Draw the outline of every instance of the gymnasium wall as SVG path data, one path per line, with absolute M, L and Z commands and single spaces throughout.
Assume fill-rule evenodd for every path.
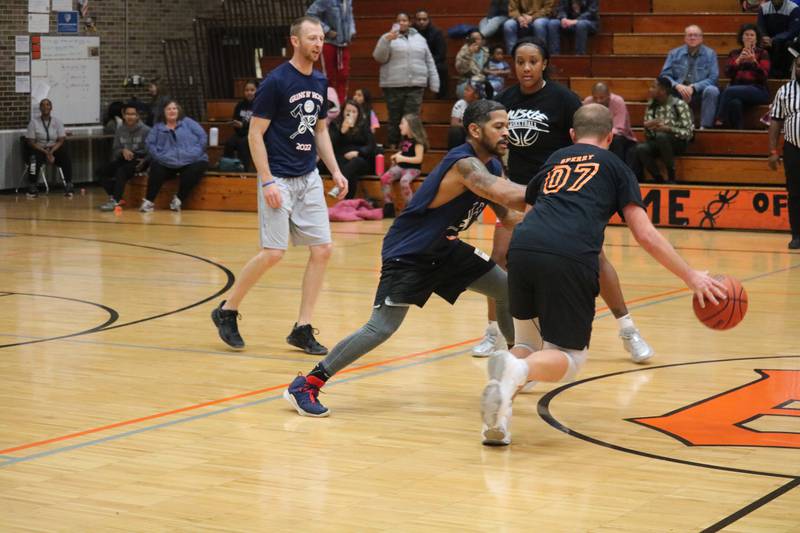
M 93 34 L 85 33 L 81 22 L 78 35 L 96 35 L 100 37 L 101 47 L 101 100 L 104 106 L 115 100 L 124 100 L 132 95 L 146 100 L 146 88 L 126 88 L 121 85 L 128 74 L 137 74 L 150 78 L 163 75 L 161 40 L 167 38 L 189 38 L 193 36 L 192 21 L 195 17 L 210 14 L 219 6 L 221 0 L 103 0 L 89 2 L 89 13 L 96 22 L 97 32 Z M 0 129 L 13 129 L 25 127 L 29 120 L 30 94 L 15 94 L 14 49 L 14 35 L 27 35 L 27 16 L 28 0 L 1 0 L 0 5 L 0 73 Z M 125 72 L 125 5 L 127 1 L 128 7 L 128 52 L 129 72 Z M 56 35 L 56 14 L 51 12 L 50 35 Z M 58 109 L 53 112 L 58 117 Z

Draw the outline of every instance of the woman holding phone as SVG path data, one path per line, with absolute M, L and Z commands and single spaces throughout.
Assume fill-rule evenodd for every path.
M 405 13 L 399 13 L 394 24 L 389 32 L 380 37 L 373 52 L 373 58 L 381 64 L 379 83 L 386 101 L 389 116 L 388 131 L 388 145 L 395 148 L 400 140 L 399 126 L 403 115 L 420 113 L 425 87 L 429 87 L 434 92 L 438 92 L 440 83 L 434 60 L 425 39 L 415 28 L 411 27 L 409 16 Z
M 729 86 L 722 92 L 718 117 L 719 125 L 726 128 L 739 129 L 744 129 L 743 112 L 745 107 L 765 104 L 769 102 L 769 93 L 767 85 L 767 80 L 770 68 L 770 61 L 769 52 L 757 46 L 761 39 L 761 32 L 755 24 L 743 24 L 739 30 L 737 40 L 741 48 L 732 50 L 729 54 L 725 72 L 730 80 Z

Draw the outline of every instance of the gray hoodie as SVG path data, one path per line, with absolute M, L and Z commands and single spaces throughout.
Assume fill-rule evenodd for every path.
M 428 47 L 427 42 L 416 29 L 410 28 L 407 34 L 390 41 L 384 35 L 379 39 L 373 52 L 374 59 L 380 63 L 380 87 L 394 88 L 401 87 L 428 87 L 434 92 L 438 92 L 440 83 L 434 60 Z
M 143 158 L 147 156 L 147 150 L 145 141 L 151 128 L 139 121 L 133 128 L 129 128 L 124 122 L 117 127 L 112 149 L 112 159 L 116 159 L 120 157 L 123 149 L 127 149 L 133 152 L 137 158 Z

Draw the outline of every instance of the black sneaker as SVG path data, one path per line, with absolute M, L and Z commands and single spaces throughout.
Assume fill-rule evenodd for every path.
M 395 218 L 396 215 L 395 206 L 393 203 L 385 203 L 383 207 L 383 217 L 386 218 Z
M 212 310 L 211 317 L 218 330 L 219 336 L 226 344 L 235 349 L 243 349 L 245 344 L 238 330 L 237 320 L 241 315 L 235 310 L 224 310 L 222 308 L 226 301 L 222 301 L 216 309 Z
M 800 249 L 800 237 L 793 237 L 791 241 L 789 242 L 788 247 L 788 248 L 793 250 Z
M 292 331 L 286 339 L 287 343 L 301 349 L 307 353 L 313 355 L 326 355 L 329 350 L 315 339 L 314 335 L 320 333 L 309 324 L 299 326 L 295 323 Z
M 35 185 L 30 185 L 26 194 L 27 198 L 33 199 L 37 198 L 39 194 L 38 191 L 38 187 Z
M 65 185 L 64 192 L 64 196 L 68 198 L 72 198 L 73 197 L 74 189 L 72 182 L 66 182 Z

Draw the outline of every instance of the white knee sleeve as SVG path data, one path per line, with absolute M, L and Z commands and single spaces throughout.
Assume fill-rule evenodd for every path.
M 585 362 L 588 356 L 588 348 L 584 348 L 583 350 L 574 350 L 563 348 L 545 341 L 543 344 L 544 349 L 552 349 L 561 351 L 567 359 L 568 367 L 565 375 L 561 378 L 560 382 L 567 383 L 574 381 Z
M 531 353 L 542 349 L 543 343 L 539 326 L 538 319 L 522 320 L 514 318 L 515 347 L 520 347 L 529 350 Z

